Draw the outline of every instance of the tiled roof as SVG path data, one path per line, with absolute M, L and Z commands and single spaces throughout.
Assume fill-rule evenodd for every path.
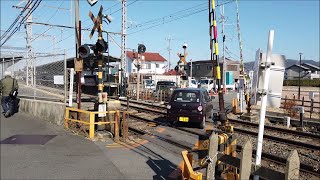
M 176 71 L 171 69 L 172 70 L 170 70 L 166 72 L 162 74 L 164 75 L 177 75 L 177 72 Z
M 167 61 L 166 59 L 162 57 L 159 53 L 146 52 L 141 54 L 142 55 L 145 57 L 145 61 L 154 61 L 163 62 Z M 131 51 L 127 51 L 126 54 L 128 58 L 133 59 L 135 58 L 133 57 L 137 58 L 138 55 L 136 51 L 133 55 L 133 52 Z

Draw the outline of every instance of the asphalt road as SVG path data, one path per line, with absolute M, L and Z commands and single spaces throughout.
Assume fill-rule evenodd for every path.
M 9 118 L 5 118 L 1 114 L 1 179 L 124 179 L 124 175 L 120 171 L 106 156 L 103 150 L 93 142 L 82 137 L 76 136 L 66 132 L 62 128 L 41 120 L 30 115 L 19 113 Z M 43 140 L 42 144 L 2 144 L 5 143 L 36 143 Z M 49 135 L 53 135 L 49 141 L 45 143 L 45 138 Z M 23 135 L 13 137 L 6 142 L 2 140 L 15 135 Z M 37 137 L 29 135 L 42 135 Z

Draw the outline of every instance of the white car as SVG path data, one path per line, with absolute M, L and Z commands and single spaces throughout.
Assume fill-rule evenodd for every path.
M 189 79 L 189 83 L 188 87 L 191 88 L 198 88 L 198 84 L 196 80 L 194 79 Z
M 215 84 L 213 79 L 200 79 L 200 87 L 205 89 L 209 92 L 213 90 L 214 86 L 214 84 Z
M 156 88 L 156 86 L 154 80 L 148 79 L 147 78 L 144 82 L 144 88 L 146 89 L 155 90 Z

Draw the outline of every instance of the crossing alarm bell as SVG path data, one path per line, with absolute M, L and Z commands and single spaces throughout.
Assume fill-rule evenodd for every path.
M 93 6 L 99 1 L 97 0 L 87 0 L 88 3 L 92 6 Z
M 142 44 L 139 44 L 138 47 L 138 54 L 144 53 L 146 51 L 146 47 Z

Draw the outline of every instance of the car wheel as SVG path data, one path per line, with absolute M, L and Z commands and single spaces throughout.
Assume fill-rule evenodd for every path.
M 205 128 L 206 124 L 206 116 L 203 116 L 203 119 L 201 123 L 200 124 L 200 128 L 203 129 Z

